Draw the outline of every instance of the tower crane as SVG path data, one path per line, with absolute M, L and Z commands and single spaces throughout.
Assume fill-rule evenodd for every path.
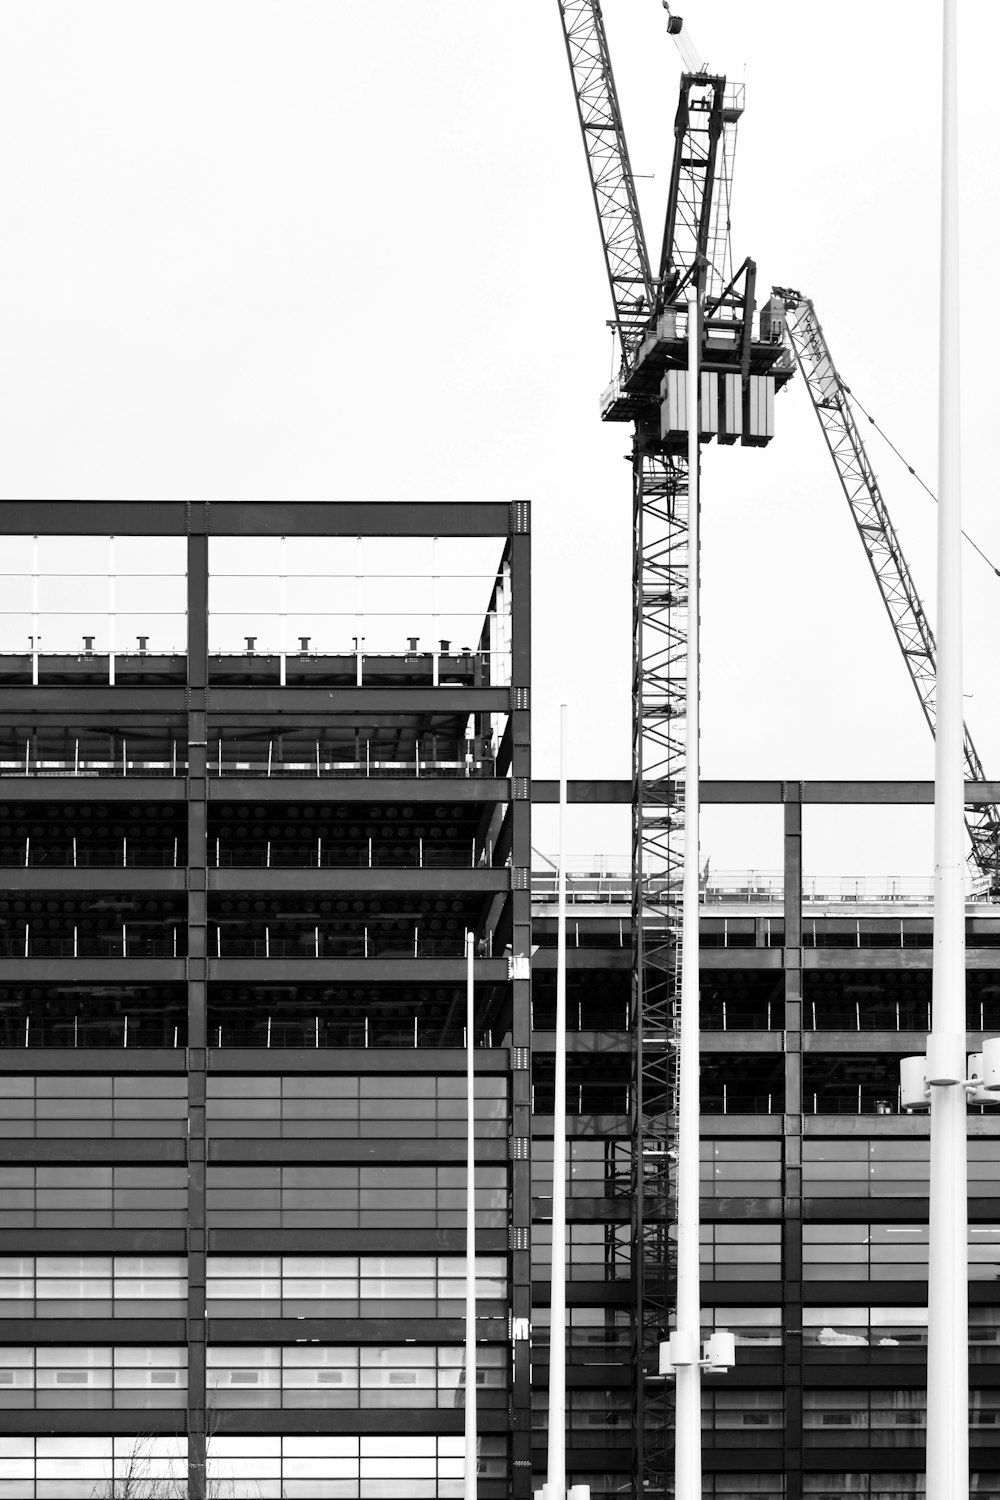
M 936 723 L 936 646 L 933 634 L 868 455 L 845 386 L 837 370 L 812 301 L 794 289 L 775 287 L 772 292 L 783 308 L 789 341 L 801 372 L 927 724 L 934 735 Z M 993 895 L 997 884 L 1000 811 L 990 803 L 967 809 L 966 822 L 971 842 L 971 859 Z M 968 780 L 985 781 L 983 766 L 967 727 L 964 733 L 964 761 Z
M 647 250 L 599 0 L 557 0 L 609 282 L 620 368 L 601 400 L 602 420 L 632 424 L 632 928 L 633 936 L 632 1057 L 630 1138 L 617 1166 L 633 1208 L 628 1240 L 612 1250 L 626 1261 L 633 1294 L 633 1469 L 637 1493 L 653 1497 L 666 1489 L 667 1432 L 665 1384 L 655 1382 L 658 1346 L 667 1329 L 671 1191 L 680 965 L 680 895 L 684 842 L 684 731 L 688 620 L 688 420 L 685 377 L 688 361 L 688 288 L 698 291 L 700 304 L 699 439 L 763 447 L 773 436 L 774 393 L 790 378 L 794 367 L 782 340 L 782 320 L 773 309 L 755 325 L 755 263 L 747 257 L 733 274 L 729 235 L 729 191 L 744 90 L 699 65 L 683 71 L 673 128 L 674 144 L 662 241 L 655 273 Z M 682 34 L 681 18 L 669 15 L 668 32 Z

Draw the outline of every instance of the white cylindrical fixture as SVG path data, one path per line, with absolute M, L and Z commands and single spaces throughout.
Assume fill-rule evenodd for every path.
M 924 1054 L 900 1058 L 900 1104 L 903 1109 L 923 1109 L 929 1107 L 929 1098 L 927 1088 L 927 1060 Z
M 677 1353 L 682 1339 L 696 1350 L 700 1347 L 700 1178 L 699 893 L 699 784 L 700 760 L 699 695 L 699 473 L 698 409 L 701 321 L 701 293 L 692 286 L 688 300 L 688 612 L 684 794 L 684 843 L 677 1127 L 677 1330 L 671 1341 L 671 1358 L 676 1367 L 675 1495 L 694 1498 L 702 1494 L 701 1373 L 696 1351 L 690 1363 L 678 1364 Z
M 960 429 L 956 0 L 943 0 L 938 528 L 937 533 L 938 634 L 935 763 L 935 859 L 932 1036 L 965 1034 L 964 751 L 962 680 Z M 967 1189 L 966 1098 L 964 1088 L 932 1087 L 930 1131 L 929 1289 L 926 1492 L 930 1497 L 963 1496 L 969 1493 Z
M 474 1061 L 475 1011 L 474 988 L 474 934 L 466 931 L 467 994 L 466 998 L 467 1106 L 466 1253 L 465 1440 L 464 1500 L 476 1500 L 477 1488 L 477 1372 L 476 1349 L 476 1234 L 475 1211 L 475 1076 Z
M 731 1369 L 735 1364 L 735 1336 L 731 1331 L 716 1330 L 705 1343 L 705 1358 L 708 1366 L 715 1371 L 723 1371 Z
M 567 796 L 566 759 L 567 710 L 565 703 L 560 709 L 558 844 L 557 965 L 552 1166 L 552 1208 L 548 1455 L 547 1479 L 551 1500 L 564 1500 L 566 1482 L 565 1459 L 566 1400 L 566 1065 L 567 1016 L 566 1001 L 566 811 Z

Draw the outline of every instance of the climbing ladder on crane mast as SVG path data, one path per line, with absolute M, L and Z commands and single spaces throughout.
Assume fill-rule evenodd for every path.
M 698 425 L 701 439 L 763 447 L 773 436 L 773 397 L 794 370 L 778 326 L 761 331 L 754 321 L 755 264 L 748 258 L 732 274 L 729 229 L 731 175 L 744 91 L 704 68 L 687 52 L 674 123 L 674 148 L 660 256 L 655 277 L 646 246 L 599 0 L 558 0 L 612 301 L 620 371 L 601 399 L 602 420 L 631 423 L 633 560 L 632 857 L 633 992 L 631 1014 L 630 1136 L 614 1168 L 632 1207 L 627 1241 L 609 1228 L 609 1249 L 633 1288 L 633 1487 L 650 1500 L 668 1489 L 669 1433 L 666 1384 L 657 1378 L 659 1345 L 668 1329 L 672 1261 L 671 1240 L 681 949 L 681 878 L 683 866 L 688 583 L 688 423 L 685 374 L 688 363 L 688 289 L 695 288 L 702 304 Z M 681 18 L 670 17 L 668 31 L 677 36 Z
M 927 724 L 934 735 L 936 723 L 936 643 L 855 418 L 848 390 L 837 371 L 812 301 L 796 290 L 775 286 L 773 300 L 781 303 L 790 344 L 807 389 Z M 998 893 L 998 843 L 1000 811 L 990 803 L 967 808 L 966 822 L 971 842 L 971 859 L 978 873 L 980 888 L 995 900 Z M 967 727 L 964 732 L 964 761 L 968 781 L 985 781 L 984 769 Z

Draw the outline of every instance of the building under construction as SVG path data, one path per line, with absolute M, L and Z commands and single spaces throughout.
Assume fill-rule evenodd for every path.
M 531 778 L 530 513 L 526 502 L 435 505 L 104 503 L 0 503 L 6 582 L 0 655 L 0 1109 L 3 1115 L 0 1216 L 0 1495 L 32 1500 L 246 1497 L 262 1500 L 431 1500 L 464 1495 L 466 1050 L 475 1062 L 478 1496 L 526 1500 L 546 1477 L 557 973 L 555 880 L 531 867 L 531 809 L 557 801 L 557 784 Z M 814 406 L 927 721 L 934 729 L 935 644 L 811 301 L 787 288 L 759 298 L 754 261 L 731 264 L 728 199 L 742 91 L 688 59 L 677 109 L 666 223 L 658 264 L 646 252 L 598 0 L 559 3 L 608 274 L 622 364 L 600 412 L 632 427 L 633 624 L 632 779 L 571 782 L 569 800 L 631 809 L 631 869 L 580 871 L 570 880 L 567 973 L 567 1474 L 598 1500 L 673 1497 L 673 1385 L 659 1364 L 676 1300 L 677 1055 L 685 821 L 697 779 L 685 752 L 691 537 L 699 439 L 762 449 L 773 437 L 775 396 L 797 372 Z M 929 784 L 735 781 L 701 785 L 702 802 L 784 809 L 784 868 L 774 880 L 704 881 L 700 892 L 701 1330 L 735 1334 L 736 1366 L 703 1381 L 704 1495 L 734 1500 L 914 1500 L 925 1493 L 928 1121 L 899 1094 L 899 1058 L 923 1050 L 930 1015 L 931 908 L 920 894 L 803 882 L 802 808 L 930 803 Z M 972 1490 L 1000 1500 L 1000 1127 L 977 1101 L 969 1112 Z M 982 898 L 967 907 L 969 1050 L 1000 1027 L 1000 919 Z M 983 897 L 994 883 L 997 806 L 967 736 L 968 819 Z M 465 1026 L 468 935 L 472 934 L 474 1025 Z
M 528 1497 L 545 1470 L 556 922 L 552 873 L 530 873 L 530 815 L 557 787 L 530 779 L 529 507 L 6 504 L 0 510 L 6 553 L 25 568 L 7 587 L 27 649 L 0 657 L 3 1161 L 0 1493 L 24 1499 L 122 1494 L 409 1497 L 462 1494 L 465 1096 L 464 934 L 475 934 L 479 1495 Z M 927 1117 L 900 1109 L 898 1056 L 918 1050 L 929 1019 L 930 905 L 904 893 L 802 889 L 802 806 L 929 801 L 930 786 L 735 782 L 704 785 L 706 802 L 784 806 L 785 872 L 772 883 L 705 885 L 701 931 L 703 1301 L 706 1325 L 736 1332 L 736 1369 L 705 1378 L 705 1493 L 720 1496 L 916 1496 L 922 1471 L 926 1325 Z M 656 1377 L 656 1343 L 669 1331 L 671 1219 L 657 1161 L 639 1157 L 632 881 L 606 871 L 572 876 L 568 933 L 568 1473 L 597 1499 L 658 1491 L 638 1483 L 640 1456 L 670 1494 L 670 1386 Z M 975 1493 L 1000 1493 L 1000 1214 L 997 1125 L 978 1108 L 969 1116 Z M 976 902 L 968 916 L 970 1041 L 1000 1025 L 1000 919 Z M 408 570 L 427 546 L 427 605 L 410 632 L 375 608 L 378 582 L 404 547 Z M 647 938 L 661 941 L 671 923 L 668 882 L 650 878 L 643 896 Z M 453 597 L 443 548 L 493 559 Z M 629 783 L 570 783 L 572 800 L 629 802 Z M 346 558 L 313 586 L 322 545 Z M 636 1173 L 649 1177 L 637 1224 Z M 646 1087 L 645 1111 L 670 1112 Z

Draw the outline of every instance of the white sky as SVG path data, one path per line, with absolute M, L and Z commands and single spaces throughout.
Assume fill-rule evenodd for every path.
M 555 775 L 558 701 L 571 706 L 570 775 L 628 775 L 630 500 L 627 428 L 600 425 L 596 400 L 611 371 L 610 305 L 555 0 L 368 0 L 170 0 L 8 0 L 0 9 L 0 484 L 7 497 L 533 500 L 536 775 Z M 929 0 L 842 0 L 832 8 L 785 1 L 691 0 L 681 8 L 694 41 L 712 67 L 747 80 L 733 203 L 733 258 L 756 257 L 760 288 L 789 283 L 812 295 L 843 376 L 932 486 L 935 482 L 939 6 Z M 767 451 L 708 449 L 704 466 L 704 775 L 790 778 L 931 776 L 931 745 L 803 388 L 778 401 L 776 440 Z M 995 330 L 986 291 L 995 244 L 998 164 L 984 64 L 1000 50 L 1000 7 L 962 5 L 963 295 L 966 526 L 990 555 L 1000 558 L 1000 523 L 994 502 Z M 658 248 L 680 65 L 657 0 L 605 0 L 604 7 L 634 167 L 651 244 Z M 931 864 L 926 816 L 807 820 L 807 869 L 922 874 Z M 1000 718 L 994 686 L 1000 580 L 967 555 L 967 714 L 988 774 L 1000 775 Z M 933 506 L 874 437 L 872 453 L 919 586 L 933 615 Z M 777 821 L 709 813 L 703 843 L 716 868 L 775 863 Z M 625 818 L 576 825 L 576 846 L 627 849 Z

